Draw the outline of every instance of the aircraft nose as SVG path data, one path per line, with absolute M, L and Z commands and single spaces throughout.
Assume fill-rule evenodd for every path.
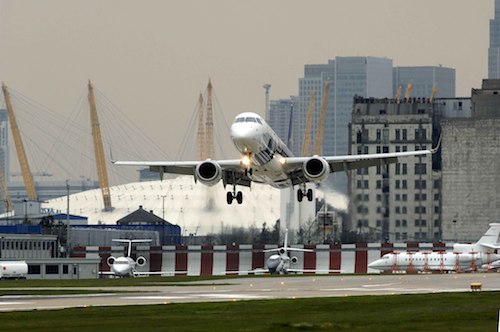
M 231 130 L 231 137 L 233 141 L 240 150 L 240 151 L 247 150 L 252 152 L 259 143 L 260 135 L 259 127 L 257 125 L 248 123 L 236 123 L 231 126 L 230 132 Z
M 379 268 L 380 262 L 380 260 L 375 260 L 377 261 L 373 261 L 373 262 L 368 264 L 369 269 L 370 268 L 374 268 L 375 270 L 378 266 Z

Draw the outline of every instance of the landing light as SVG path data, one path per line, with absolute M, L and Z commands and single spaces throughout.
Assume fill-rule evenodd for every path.
M 248 155 L 244 155 L 241 160 L 241 164 L 246 167 L 248 167 L 250 164 L 250 159 Z
M 279 159 L 279 162 L 283 165 L 286 163 L 286 159 L 282 157 Z

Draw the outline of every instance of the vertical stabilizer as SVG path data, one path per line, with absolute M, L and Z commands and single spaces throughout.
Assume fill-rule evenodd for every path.
M 500 223 L 492 223 L 491 222 L 490 227 L 486 233 L 482 236 L 476 244 L 477 245 L 485 246 L 491 248 L 495 247 L 499 245 L 500 225 Z

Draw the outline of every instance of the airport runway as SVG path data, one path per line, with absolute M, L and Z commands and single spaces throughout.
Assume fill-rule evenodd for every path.
M 182 286 L 169 286 L 167 277 L 165 283 L 160 283 L 156 286 L 132 287 L 81 288 L 87 290 L 91 289 L 128 291 L 133 293 L 115 293 L 88 295 L 38 296 L 0 296 L 0 311 L 33 310 L 43 310 L 76 307 L 157 304 L 199 302 L 289 298 L 347 296 L 378 295 L 453 292 L 459 292 L 470 291 L 470 284 L 474 282 L 481 282 L 483 291 L 500 290 L 500 273 L 477 273 L 472 274 L 407 275 L 375 275 L 353 276 L 319 276 L 283 277 L 268 276 L 248 278 L 234 278 L 199 282 L 187 283 Z

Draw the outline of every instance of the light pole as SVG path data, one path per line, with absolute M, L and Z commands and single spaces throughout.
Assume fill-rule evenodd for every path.
M 67 238 L 66 242 L 67 250 L 66 254 L 68 258 L 70 255 L 70 233 L 69 214 L 69 188 L 70 190 L 69 184 L 69 180 L 66 180 L 67 198 L 67 210 L 66 219 L 67 235 L 66 233 Z
M 162 219 L 165 220 L 165 199 L 167 195 L 163 195 L 161 196 L 162 198 Z

